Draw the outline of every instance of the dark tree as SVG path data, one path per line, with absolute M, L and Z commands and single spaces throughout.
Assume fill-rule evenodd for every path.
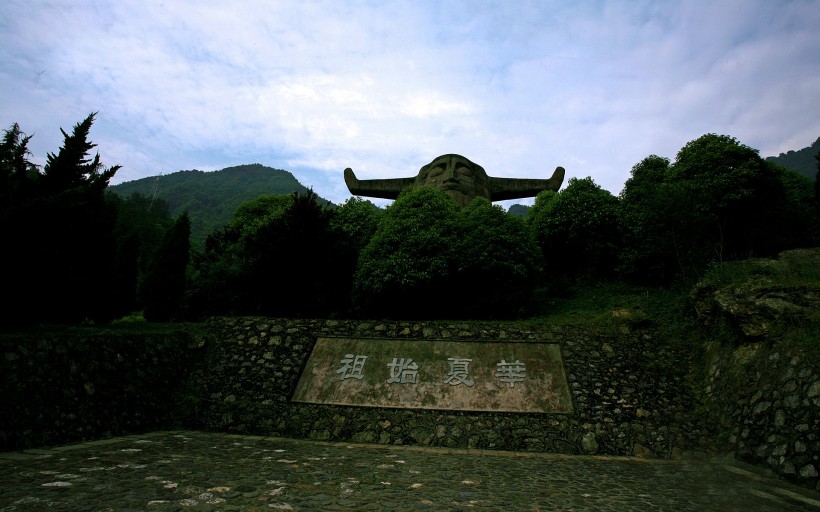
M 195 276 L 192 294 L 192 307 L 199 314 L 260 314 L 272 316 L 330 316 L 342 314 L 349 309 L 351 281 L 355 266 L 352 244 L 345 241 L 344 234 L 333 226 L 334 210 L 317 201 L 317 197 L 310 189 L 307 193 L 288 196 L 265 196 L 240 207 L 230 224 L 207 238 L 205 251 L 194 259 Z
M 619 241 L 617 218 L 618 199 L 595 183 L 591 178 L 578 179 L 572 178 L 564 189 L 556 193 L 548 191 L 539 194 L 528 218 L 531 230 L 543 254 L 547 279 L 605 278 L 613 275 L 616 265 L 616 254 Z
M 260 313 L 272 315 L 301 316 L 326 316 L 347 307 L 354 263 L 345 251 L 340 234 L 332 229 L 331 222 L 335 211 L 317 201 L 317 196 L 311 190 L 304 194 L 294 194 L 290 205 L 281 216 L 260 227 L 255 236 L 247 239 L 243 251 L 250 264 L 245 288 L 249 298 Z
M 136 262 L 138 283 L 142 281 L 148 271 L 154 255 L 158 249 L 166 232 L 173 226 L 175 220 L 171 216 L 167 203 L 161 199 L 155 199 L 136 193 L 132 194 L 127 199 L 109 192 L 105 195 L 107 202 L 114 206 L 117 212 L 117 221 L 115 233 L 118 243 L 123 246 L 123 250 L 133 251 L 130 255 Z M 125 241 L 131 238 L 135 239 L 136 243 Z
M 456 278 L 453 284 L 459 292 L 460 316 L 468 318 L 503 318 L 518 316 L 529 302 L 533 289 L 538 282 L 543 264 L 542 256 L 534 239 L 530 237 L 523 219 L 504 212 L 502 208 L 482 198 L 476 198 L 462 211 L 463 235 L 459 241 Z
M 452 285 L 456 271 L 455 264 L 459 256 L 460 221 L 458 205 L 441 190 L 430 188 L 411 188 L 404 191 L 395 202 L 386 209 L 375 234 L 361 253 L 354 286 L 354 302 L 360 313 L 368 316 L 450 318 L 459 317 L 458 291 Z
M 672 207 L 685 198 L 685 193 L 667 183 L 670 164 L 669 160 L 652 154 L 632 168 L 631 177 L 627 180 L 621 193 L 618 208 L 618 221 L 622 239 L 619 254 L 619 263 L 621 272 L 633 280 L 652 283 L 668 283 L 677 272 L 676 256 L 678 239 L 680 235 L 680 222 L 686 221 L 676 217 L 677 211 Z
M 28 160 L 29 152 L 27 145 L 32 136 L 25 135 L 20 129 L 19 125 L 15 123 L 5 133 L 0 148 L 0 208 L 5 210 L 13 205 L 28 200 L 39 177 L 37 167 Z
M 3 147 L 3 190 L 1 194 L 5 199 L 0 216 L 3 237 L 7 244 L 0 263 L 8 307 L 3 309 L 6 323 L 50 322 L 101 321 L 111 320 L 121 309 L 116 300 L 122 295 L 115 287 L 119 281 L 114 274 L 117 247 L 113 233 L 117 212 L 105 201 L 104 191 L 119 166 L 106 168 L 101 164 L 99 154 L 89 160 L 88 153 L 95 145 L 86 139 L 94 119 L 92 114 L 75 126 L 71 134 L 63 133 L 65 141 L 57 154 L 49 154 L 43 172 L 39 173 L 25 158 L 28 137 L 23 137 L 15 125 L 5 135 Z
M 814 156 L 817 162 L 817 173 L 815 177 L 814 186 L 814 192 L 816 215 L 816 224 L 817 228 L 820 228 L 820 153 L 818 153 Z
M 145 279 L 141 288 L 141 297 L 144 308 L 144 316 L 146 320 L 156 322 L 167 322 L 179 319 L 185 297 L 190 248 L 190 220 L 188 215 L 185 211 L 176 220 L 171 228 L 165 234 L 161 244 L 154 256 L 151 268 Z
M 671 165 L 666 159 L 652 156 L 636 165 L 620 196 L 619 221 L 623 235 L 621 251 L 621 269 L 630 277 L 643 282 L 666 283 L 679 280 L 685 285 L 692 285 L 710 263 L 752 257 L 771 256 L 783 250 L 810 244 L 812 231 L 810 182 L 802 176 L 760 158 L 758 152 L 725 135 L 708 134 L 686 144 Z

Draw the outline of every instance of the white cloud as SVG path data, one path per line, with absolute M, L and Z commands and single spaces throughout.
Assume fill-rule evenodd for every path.
M 409 176 L 440 153 L 459 152 L 483 165 L 491 175 L 545 177 L 562 164 L 571 176 L 590 176 L 616 194 L 636 162 L 653 153 L 672 158 L 685 143 L 707 132 L 726 133 L 768 155 L 809 145 L 820 133 L 816 107 L 820 102 L 819 13 L 812 1 L 770 1 L 598 2 L 420 3 L 288 2 L 93 2 L 51 3 L 10 0 L 0 6 L 0 86 L 6 94 L 0 102 L 0 123 L 19 122 L 26 132 L 37 132 L 31 147 L 39 160 L 60 146 L 59 126 L 68 129 L 91 111 L 100 111 L 92 136 L 106 163 L 124 165 L 115 181 L 183 169 L 213 169 L 252 161 L 291 170 L 321 194 L 342 202 L 347 196 L 340 171 L 350 165 L 365 178 Z

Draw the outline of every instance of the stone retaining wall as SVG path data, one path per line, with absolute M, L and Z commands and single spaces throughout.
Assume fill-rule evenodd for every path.
M 588 453 L 674 457 L 682 452 L 715 446 L 746 461 L 766 466 L 783 477 L 819 491 L 820 449 L 820 375 L 815 357 L 798 347 L 758 344 L 726 347 L 715 342 L 709 349 L 704 404 L 695 403 L 681 354 L 673 354 L 649 332 L 605 335 L 581 328 L 505 323 L 384 322 L 253 318 L 213 318 L 207 340 L 186 332 L 168 335 L 0 336 L 0 451 L 50 445 L 172 427 L 179 427 L 343 441 L 572 453 Z M 313 346 L 318 337 L 382 338 L 475 341 L 536 341 L 559 343 L 575 410 L 570 414 L 525 414 L 370 408 L 292 403 L 290 398 Z
M 0 341 L 0 451 L 53 445 L 166 428 L 172 425 L 175 411 L 173 392 L 186 377 L 191 359 L 196 353 L 188 333 L 165 335 L 2 335 Z
M 596 335 L 579 328 L 531 326 L 517 323 L 479 323 L 387 322 L 245 318 L 214 318 L 209 324 L 214 337 L 182 400 L 188 401 L 185 409 L 195 413 L 185 421 L 205 429 L 260 434 L 362 442 L 572 453 L 638 454 L 670 457 L 697 446 L 700 428 L 690 419 L 694 404 L 686 382 L 686 369 L 661 362 L 675 359 L 649 334 Z M 313 346 L 319 336 L 334 337 L 556 342 L 560 344 L 575 411 L 571 414 L 524 414 L 368 408 L 292 403 L 290 397 Z
M 780 476 L 810 488 L 820 490 L 820 414 L 820 375 L 817 364 L 817 355 L 812 356 L 805 347 L 777 345 L 771 346 L 764 342 L 728 347 L 715 342 L 709 347 L 708 378 L 705 391 L 709 399 L 713 425 L 718 432 L 718 447 L 745 461 L 765 466 Z

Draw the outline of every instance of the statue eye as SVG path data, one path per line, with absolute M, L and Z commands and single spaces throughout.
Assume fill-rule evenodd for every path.
M 461 166 L 462 167 L 459 167 L 457 171 L 461 175 L 467 176 L 472 174 L 472 172 L 469 168 Z
M 440 175 L 444 172 L 444 168 L 439 166 L 437 166 L 430 171 L 429 176 L 435 177 Z

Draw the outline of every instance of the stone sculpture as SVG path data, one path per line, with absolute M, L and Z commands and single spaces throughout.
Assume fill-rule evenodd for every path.
M 345 184 L 353 195 L 390 199 L 396 199 L 403 189 L 414 186 L 427 186 L 442 189 L 462 207 L 466 206 L 476 197 L 484 197 L 491 201 L 496 201 L 532 197 L 544 190 L 557 191 L 563 183 L 565 171 L 562 167 L 558 166 L 550 179 L 525 179 L 490 177 L 481 166 L 460 155 L 454 154 L 446 154 L 436 158 L 430 163 L 422 167 L 416 177 L 406 178 L 358 180 L 352 169 L 348 168 L 344 171 Z

